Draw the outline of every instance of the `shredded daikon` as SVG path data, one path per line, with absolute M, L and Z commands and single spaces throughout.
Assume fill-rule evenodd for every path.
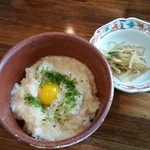
M 133 45 L 129 45 L 124 43 L 124 42 L 117 44 L 119 43 L 114 42 L 110 42 L 109 44 L 113 44 L 113 48 L 110 50 L 102 50 L 102 52 L 107 59 L 109 63 L 112 70 L 114 76 L 118 78 L 120 80 L 124 82 L 130 81 L 135 79 L 145 72 L 150 69 L 149 67 L 148 69 L 146 62 L 144 54 L 145 48 L 141 46 L 137 45 L 138 46 Z

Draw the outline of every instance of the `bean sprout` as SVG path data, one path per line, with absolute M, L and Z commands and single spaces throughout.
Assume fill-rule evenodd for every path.
M 113 42 L 108 43 L 114 45 L 112 49 L 108 51 L 104 50 L 102 50 L 102 52 L 107 59 L 109 63 L 112 70 L 113 75 L 120 80 L 124 82 L 130 81 L 135 79 L 141 75 L 142 74 L 149 70 L 150 68 L 148 68 L 146 62 L 144 54 L 145 50 L 145 48 L 141 46 L 129 45 L 124 43 L 124 42 L 117 44 L 119 43 Z

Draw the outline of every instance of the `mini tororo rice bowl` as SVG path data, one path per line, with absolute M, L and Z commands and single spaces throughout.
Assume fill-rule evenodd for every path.
M 0 63 L 0 82 L 1 80 L 0 89 L 0 121 L 2 125 L 6 130 L 20 141 L 20 140 L 31 145 L 35 147 L 42 148 L 60 148 L 70 146 L 79 142 L 83 140 L 89 136 L 97 130 L 101 125 L 106 117 L 112 103 L 113 96 L 114 90 L 111 71 L 109 66 L 107 62 L 101 53 L 91 44 L 87 41 L 77 36 L 64 33 L 54 32 L 49 33 L 44 33 L 37 35 L 31 37 L 19 43 L 8 51 L 2 59 Z M 37 139 L 29 135 L 23 130 L 23 126 L 22 122 L 16 120 L 12 112 L 11 107 L 11 92 L 13 88 L 15 83 L 19 83 L 25 76 L 25 69 L 31 66 L 37 62 L 37 61 L 46 56 L 62 56 L 74 58 L 84 64 L 90 69 L 94 76 L 96 85 L 97 91 L 96 95 L 100 102 L 100 106 L 93 121 L 89 127 L 84 131 L 70 138 L 58 141 L 49 141 Z

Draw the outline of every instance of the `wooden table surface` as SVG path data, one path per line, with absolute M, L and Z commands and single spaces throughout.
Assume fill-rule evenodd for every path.
M 89 40 L 97 28 L 119 17 L 136 17 L 146 21 L 150 22 L 150 0 L 0 0 L 0 58 L 14 45 L 20 41 L 30 36 L 38 33 L 56 31 L 72 33 Z M 112 106 L 109 113 L 101 127 L 92 135 L 80 143 L 79 144 L 63 149 L 72 150 L 145 150 L 150 150 L 150 92 L 144 93 L 128 94 L 115 90 L 115 94 Z M 0 125 L 0 150 L 33 150 L 37 149 L 17 140 L 11 135 Z

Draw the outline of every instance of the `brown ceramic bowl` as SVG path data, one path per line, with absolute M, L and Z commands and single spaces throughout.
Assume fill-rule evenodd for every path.
M 113 85 L 111 72 L 109 66 L 107 62 L 101 53 L 91 44 L 87 41 L 79 37 L 68 34 L 62 33 L 53 32 L 51 33 L 45 33 L 33 36 L 21 42 L 12 48 L 10 50 L 2 59 L 0 63 L 0 121 L 3 127 L 15 137 L 19 140 L 23 141 L 33 146 L 41 148 L 59 148 L 69 146 L 77 143 L 81 141 L 86 138 L 99 128 L 104 120 L 110 108 L 112 102 L 114 90 Z M 25 68 L 30 66 L 42 57 L 46 56 L 48 55 L 56 55 L 69 56 L 77 59 L 85 64 L 90 68 L 94 75 L 97 88 L 97 95 L 101 102 L 100 108 L 94 120 L 91 125 L 87 130 L 80 134 L 74 137 L 65 140 L 54 142 L 50 142 L 46 141 L 38 140 L 32 137 L 25 133 L 14 117 L 10 107 L 10 94 L 13 87 L 15 83 L 21 81 L 25 74 Z

